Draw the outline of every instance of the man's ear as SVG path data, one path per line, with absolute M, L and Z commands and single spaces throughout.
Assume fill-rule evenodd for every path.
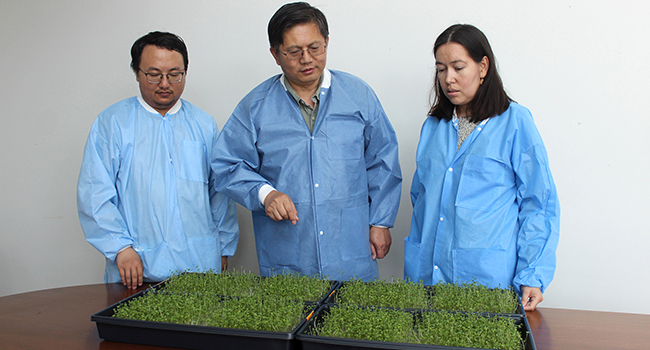
M 277 50 L 271 46 L 270 51 L 275 60 L 277 65 L 280 66 L 279 54 Z

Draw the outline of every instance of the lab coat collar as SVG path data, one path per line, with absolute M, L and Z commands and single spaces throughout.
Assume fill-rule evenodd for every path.
M 144 100 L 141 95 L 136 97 L 142 106 L 146 110 L 151 113 L 157 114 L 161 114 L 160 113 L 144 101 Z M 165 116 L 174 114 L 178 112 L 182 106 L 182 99 L 179 98 L 175 104 L 165 115 Z
M 457 126 L 458 124 L 458 119 L 455 108 L 454 109 L 452 115 L 452 119 L 453 125 Z M 488 118 L 483 120 L 477 125 L 485 125 L 489 119 L 491 119 L 492 118 Z
M 328 69 L 324 69 L 323 72 L 322 82 L 321 85 L 321 89 L 329 89 L 331 85 L 331 73 Z M 285 75 L 284 72 L 280 78 L 280 82 L 287 91 L 287 88 L 285 84 Z

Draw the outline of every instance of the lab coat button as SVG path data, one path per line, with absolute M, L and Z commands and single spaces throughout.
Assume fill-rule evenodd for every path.
M 319 234 L 322 235 L 323 235 L 323 231 L 320 231 Z
M 318 188 L 319 186 L 318 182 L 317 184 L 316 182 L 315 187 Z
M 434 270 L 438 270 L 440 268 L 438 266 L 434 266 Z
M 448 170 L 450 172 L 454 171 L 452 170 L 454 169 L 450 167 Z
M 444 219 L 443 217 L 439 217 L 441 218 L 439 219 L 441 222 L 445 220 Z

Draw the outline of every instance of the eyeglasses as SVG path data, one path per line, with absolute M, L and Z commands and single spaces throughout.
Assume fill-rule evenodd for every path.
M 313 45 L 305 49 L 299 48 L 293 49 L 287 52 L 279 51 L 284 55 L 290 60 L 296 60 L 300 59 L 303 55 L 304 51 L 309 51 L 310 56 L 319 56 L 325 53 L 327 45 L 326 44 Z
M 142 71 L 144 70 L 139 69 L 146 77 L 148 82 L 153 84 L 157 84 L 161 82 L 163 75 L 167 78 L 168 82 L 173 84 L 181 82 L 185 73 L 186 72 L 174 72 L 166 74 L 158 73 L 149 73 Z

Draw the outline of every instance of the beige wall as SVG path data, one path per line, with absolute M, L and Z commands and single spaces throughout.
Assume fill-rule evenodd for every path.
M 531 109 L 547 147 L 562 206 L 562 219 L 557 273 L 545 296 L 544 306 L 613 311 L 649 313 L 650 273 L 650 215 L 646 214 L 650 190 L 647 182 L 650 121 L 645 102 L 650 94 L 648 4 L 638 1 L 454 1 L 383 1 L 323 0 L 314 2 L 328 17 L 331 33 L 327 67 L 351 72 L 367 81 L 376 91 L 397 132 L 404 178 L 402 202 L 393 237 L 392 251 L 380 264 L 382 278 L 403 277 L 403 239 L 409 232 L 411 210 L 409 193 L 419 129 L 425 116 L 434 63 L 430 52 L 434 40 L 445 27 L 458 22 L 475 24 L 485 32 L 492 44 L 508 91 L 517 101 Z M 258 83 L 279 71 L 267 49 L 266 24 L 283 1 L 33 1 L 4 1 L 0 6 L 0 161 L 0 296 L 53 287 L 102 282 L 104 259 L 84 239 L 78 222 L 75 199 L 76 183 L 84 145 L 90 126 L 99 112 L 111 104 L 139 92 L 129 65 L 129 48 L 135 39 L 151 30 L 168 30 L 183 36 L 189 47 L 190 66 L 184 98 L 212 114 L 222 127 L 238 101 Z M 241 246 L 231 265 L 258 271 L 249 213 L 240 207 Z

